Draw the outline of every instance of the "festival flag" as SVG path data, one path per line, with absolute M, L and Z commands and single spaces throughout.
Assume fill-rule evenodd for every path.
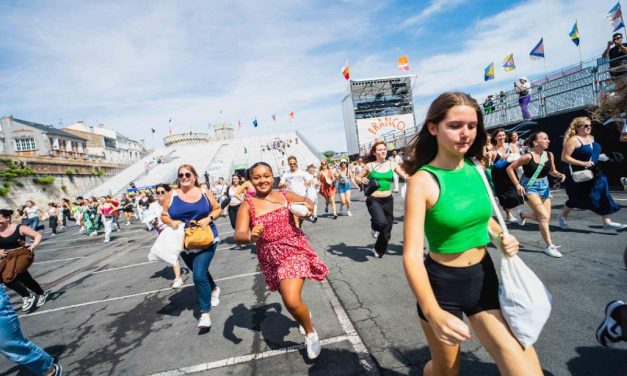
M 484 81 L 486 81 L 491 80 L 495 78 L 494 71 L 494 64 L 493 62 L 485 68 L 484 77 Z
M 255 117 L 252 123 L 254 127 L 258 127 L 258 122 L 256 118 Z
M 276 114 L 273 114 L 272 117 L 273 121 L 276 122 Z
M 571 38 L 571 39 L 576 46 L 579 46 L 580 40 L 578 28 L 577 21 L 576 21 L 569 35 Z
M 295 116 L 294 112 L 289 112 L 288 114 L 288 118 L 289 122 L 292 122 L 293 121 Z
M 623 21 L 622 21 L 614 28 L 613 32 L 615 32 L 622 28 L 625 28 L 625 25 Z
M 151 130 L 153 134 L 157 132 L 156 131 L 154 128 L 151 128 Z
M 505 57 L 503 61 L 503 67 L 506 72 L 510 72 L 515 70 L 516 69 L 513 56 L 513 53 L 511 53 Z
M 348 63 L 348 59 L 345 64 L 342 68 L 341 72 L 345 79 L 346 80 L 350 80 L 350 71 Z
M 543 59 L 545 57 L 543 41 L 542 37 L 540 40 L 530 53 L 530 58 L 533 60 Z
M 408 55 L 402 55 L 402 56 L 398 58 L 397 64 L 399 69 L 405 71 L 409 71 L 409 62 Z
M 609 11 L 607 16 L 606 17 L 611 23 L 613 27 L 615 27 L 621 23 L 624 22 L 620 2 L 616 2 L 618 3 Z
M 172 120 L 173 119 L 169 118 L 169 135 L 172 135 L 173 131 L 172 133 L 172 129 L 171 124 Z

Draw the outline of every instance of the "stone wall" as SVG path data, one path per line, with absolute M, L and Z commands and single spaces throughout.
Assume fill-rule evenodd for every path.
M 23 204 L 28 200 L 33 200 L 40 208 L 45 209 L 48 203 L 53 201 L 57 202 L 66 197 L 74 200 L 76 196 L 82 195 L 97 186 L 101 184 L 112 176 L 107 176 L 79 175 L 75 176 L 61 175 L 54 175 L 55 179 L 54 183 L 46 185 L 36 184 L 33 181 L 34 176 L 15 178 L 11 183 L 10 191 L 6 197 L 0 197 L 0 208 L 7 208 L 14 209 Z

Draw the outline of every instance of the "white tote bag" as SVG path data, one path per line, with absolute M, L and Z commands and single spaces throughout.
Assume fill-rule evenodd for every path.
M 531 269 L 529 269 L 519 256 L 506 257 L 503 253 L 500 264 L 500 277 L 499 298 L 502 314 L 518 341 L 526 348 L 530 346 L 536 342 L 551 312 L 551 295 L 544 285 Z M 479 163 L 475 161 L 477 167 L 483 180 L 491 200 L 495 214 L 504 234 L 509 235 L 506 225 L 493 195 L 482 167 Z
M 178 260 L 180 252 L 183 250 L 184 232 L 184 226 L 180 225 L 176 230 L 169 226 L 165 226 L 164 230 L 160 233 L 150 251 L 148 257 L 149 261 L 154 261 L 161 260 L 166 262 L 171 265 L 174 265 Z

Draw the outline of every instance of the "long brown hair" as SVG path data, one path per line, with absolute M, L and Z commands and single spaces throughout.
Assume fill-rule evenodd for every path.
M 195 169 L 192 165 L 188 164 L 183 164 L 179 166 L 177 170 L 177 183 L 178 181 L 178 172 L 182 169 L 184 168 L 188 170 L 194 175 L 195 179 L 195 184 L 194 182 L 195 187 L 196 187 L 200 188 L 199 177 Z M 179 186 L 181 185 L 179 184 L 178 184 Z
M 459 92 L 445 92 L 437 97 L 431 104 L 428 111 L 422 127 L 420 131 L 414 138 L 406 148 L 406 152 L 403 159 L 402 167 L 407 174 L 412 175 L 421 167 L 427 164 L 433 160 L 437 154 L 438 150 L 437 139 L 428 131 L 428 123 L 436 124 L 440 123 L 446 116 L 451 107 L 463 105 L 472 107 L 475 111 L 477 116 L 477 127 L 476 138 L 464 157 L 474 157 L 480 160 L 483 158 L 483 147 L 486 142 L 487 136 L 484 125 L 482 112 L 476 100 L 471 97 L 467 94 Z
M 387 146 L 385 142 L 386 141 L 379 140 L 381 141 L 378 141 L 373 144 L 369 153 L 363 160 L 363 161 L 366 165 L 366 163 L 375 162 L 376 160 L 376 154 L 375 156 L 376 148 L 380 145 L 385 145 L 387 150 Z
M 490 141 L 493 146 L 496 146 L 498 141 L 497 142 L 496 136 L 501 132 L 505 133 L 506 137 L 506 141 L 508 137 L 506 132 L 504 128 L 498 128 L 491 133 L 491 139 Z

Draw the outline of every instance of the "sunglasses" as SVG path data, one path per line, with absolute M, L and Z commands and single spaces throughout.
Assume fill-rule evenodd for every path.
M 186 173 L 179 173 L 178 176 L 180 178 L 190 178 L 192 177 L 192 173 L 188 172 L 184 172 Z
M 295 166 L 298 164 L 296 163 L 289 163 L 289 166 Z
M 165 194 L 167 193 L 164 191 L 156 191 L 156 194 L 160 195 Z

